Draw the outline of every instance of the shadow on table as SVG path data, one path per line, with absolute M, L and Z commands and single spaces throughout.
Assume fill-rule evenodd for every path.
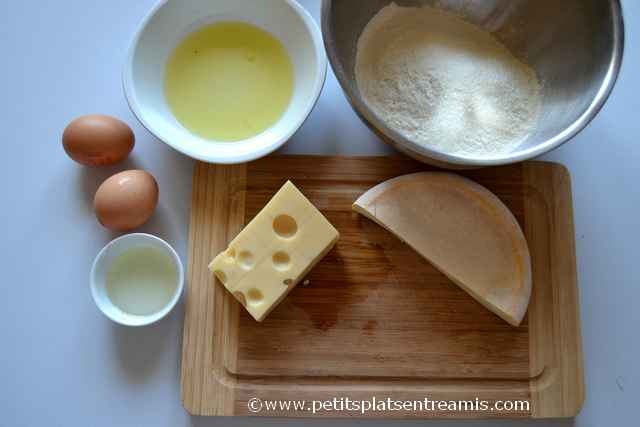
M 133 384 L 143 383 L 153 376 L 164 353 L 172 351 L 172 340 L 175 341 L 175 337 L 170 332 L 172 322 L 171 318 L 176 315 L 175 309 L 168 317 L 161 320 L 155 324 L 144 327 L 129 327 L 113 324 L 112 329 L 113 340 L 115 344 L 114 349 L 121 368 L 127 381 Z

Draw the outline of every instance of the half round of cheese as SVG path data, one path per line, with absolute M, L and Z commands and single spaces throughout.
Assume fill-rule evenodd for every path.
M 493 193 L 471 180 L 449 173 L 426 172 L 402 176 L 382 183 L 367 192 L 354 203 L 353 209 L 379 224 L 408 244 L 480 303 L 513 326 L 519 326 L 526 312 L 530 298 L 532 277 L 530 255 L 524 235 L 513 214 Z

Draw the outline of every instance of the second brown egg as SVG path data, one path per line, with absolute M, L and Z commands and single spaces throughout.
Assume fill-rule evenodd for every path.
M 99 221 L 104 227 L 116 231 L 130 231 L 142 225 L 148 221 L 154 212 L 158 202 L 159 192 L 157 183 L 153 176 L 144 170 L 129 170 L 115 175 L 107 179 L 98 189 L 94 201 L 95 212 Z

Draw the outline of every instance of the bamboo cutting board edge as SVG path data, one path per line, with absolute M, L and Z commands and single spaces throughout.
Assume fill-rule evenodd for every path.
M 571 181 L 569 172 L 564 166 L 547 162 L 530 162 L 523 165 L 524 181 L 527 194 L 525 198 L 525 210 L 533 213 L 543 205 L 548 211 L 526 217 L 525 230 L 530 248 L 534 251 L 546 253 L 552 266 L 548 271 L 541 271 L 539 263 L 532 266 L 538 269 L 537 276 L 545 275 L 552 285 L 546 288 L 534 285 L 529 310 L 529 322 L 534 324 L 530 331 L 530 364 L 532 377 L 537 376 L 537 381 L 531 383 L 531 395 L 534 418 L 554 418 L 575 416 L 583 406 L 585 395 L 576 263 Z M 534 231 L 543 226 L 550 231 L 546 236 Z M 552 311 L 547 311 L 548 300 L 552 301 Z M 556 346 L 550 337 L 556 337 L 560 344 Z M 535 203 L 536 199 L 545 202 Z
M 530 381 L 506 380 L 502 382 L 456 379 L 426 381 L 422 380 L 373 378 L 365 381 L 341 377 L 283 378 L 279 380 L 247 377 L 234 374 L 237 353 L 238 305 L 219 285 L 214 286 L 206 268 L 210 257 L 217 249 L 221 249 L 243 228 L 248 166 L 218 166 L 198 164 L 194 170 L 193 197 L 189 243 L 189 275 L 183 344 L 182 381 L 182 397 L 185 408 L 194 415 L 248 415 L 245 400 L 253 390 L 272 390 L 274 398 L 278 398 L 278 390 L 294 387 L 297 397 L 319 397 L 318 390 L 335 394 L 339 389 L 370 394 L 388 385 L 390 390 L 417 390 L 421 393 L 443 390 L 464 390 L 484 393 L 488 396 L 519 392 L 526 388 L 532 405 L 530 417 L 537 418 L 575 416 L 580 409 L 584 396 L 581 347 L 579 325 L 571 192 L 569 175 L 565 168 L 551 163 L 531 162 L 521 166 L 526 193 L 524 209 L 534 217 L 525 216 L 525 229 L 530 246 L 537 245 L 544 253 L 548 248 L 551 271 L 537 272 L 550 282 L 550 289 L 535 286 L 529 313 Z M 274 162 L 315 163 L 339 158 L 307 156 L 272 157 Z M 347 162 L 410 162 L 396 158 L 348 158 Z M 283 413 L 268 415 L 300 417 L 308 414 Z M 544 235 L 534 232 L 540 227 L 546 227 L 549 232 Z M 211 218 L 225 227 L 214 227 Z M 549 302 L 553 311 L 549 317 Z M 382 417 L 397 416 L 385 413 Z M 346 169 L 346 175 L 355 173 Z

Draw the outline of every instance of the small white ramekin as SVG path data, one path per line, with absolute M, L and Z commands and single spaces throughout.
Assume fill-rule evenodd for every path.
M 294 0 L 161 0 L 143 21 L 132 42 L 123 74 L 123 84 L 126 97 L 132 111 L 142 124 L 159 139 L 175 149 L 193 158 L 210 163 L 231 164 L 248 162 L 267 155 L 279 148 L 300 128 L 315 106 L 324 84 L 327 70 L 327 61 L 320 29 L 310 14 Z M 271 33 L 283 43 L 293 62 L 295 79 L 293 97 L 287 110 L 278 122 L 262 133 L 254 137 L 233 143 L 207 140 L 191 133 L 177 121 L 166 101 L 164 89 L 166 64 L 175 47 L 189 34 L 204 25 L 220 21 L 240 21 L 250 23 Z
M 140 233 L 135 233 L 122 236 L 108 243 L 99 253 L 93 263 L 90 275 L 90 286 L 93 299 L 100 310 L 110 319 L 119 324 L 127 326 L 145 326 L 156 322 L 163 318 L 175 307 L 183 292 L 184 284 L 184 271 L 182 263 L 177 253 L 168 243 L 161 239 L 152 235 Z M 178 276 L 176 287 L 173 297 L 162 309 L 155 313 L 143 316 L 126 313 L 112 303 L 106 291 L 106 279 L 109 268 L 115 259 L 125 251 L 132 247 L 151 246 L 159 249 L 166 253 L 173 260 Z

